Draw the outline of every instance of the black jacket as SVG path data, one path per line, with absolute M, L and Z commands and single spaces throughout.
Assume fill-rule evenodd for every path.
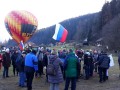
M 16 67 L 18 72 L 24 72 L 25 62 L 25 60 L 23 56 L 21 55 L 18 59 L 17 57 L 16 63 Z
M 108 69 L 110 65 L 109 66 L 110 62 L 110 59 L 107 54 L 101 54 L 99 58 L 98 63 L 99 67 L 103 68 L 107 68 Z

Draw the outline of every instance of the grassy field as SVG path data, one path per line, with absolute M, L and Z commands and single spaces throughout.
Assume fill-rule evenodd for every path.
M 111 67 L 109 70 L 109 80 L 103 83 L 99 83 L 98 80 L 99 82 L 99 77 L 97 73 L 94 72 L 94 76 L 88 80 L 80 79 L 78 83 L 77 81 L 77 89 L 75 90 L 120 90 L 120 83 L 119 85 L 120 81 L 119 74 L 120 73 L 117 61 L 117 57 L 115 55 L 114 58 L 115 66 Z M 8 78 L 3 79 L 2 76 L 2 69 L 0 72 L 0 90 L 26 90 L 26 88 L 22 88 L 18 87 L 18 78 L 16 75 L 14 78 L 12 71 L 12 66 L 10 69 L 10 77 Z M 45 80 L 45 76 L 41 77 L 43 78 L 34 78 L 33 85 L 33 90 L 49 90 L 49 83 L 46 83 Z M 60 84 L 60 90 L 64 90 L 64 84 L 65 86 L 64 82 Z M 70 88 L 69 90 L 71 90 Z

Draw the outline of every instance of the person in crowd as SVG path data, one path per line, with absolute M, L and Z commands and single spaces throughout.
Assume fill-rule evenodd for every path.
M 98 64 L 97 66 L 98 58 L 98 53 L 95 49 L 93 52 L 93 56 L 94 66 L 95 72 L 98 72 Z
M 41 78 L 41 75 L 45 74 L 43 72 L 43 52 L 42 48 L 38 48 L 37 56 L 38 60 L 38 72 L 36 74 L 36 78 L 38 73 Z
M 56 74 L 54 75 L 48 75 L 48 81 L 50 84 L 50 90 L 59 90 L 59 83 L 63 82 L 63 77 L 62 72 L 60 66 L 61 64 L 62 66 L 62 63 L 60 59 L 59 57 L 58 59 L 57 53 L 53 51 L 51 55 L 50 56 L 50 60 L 49 58 L 48 64 L 52 63 L 54 66 L 54 67 Z
M 0 71 L 2 67 L 2 62 L 3 60 L 1 52 L 0 55 Z
M 78 80 L 82 75 L 81 72 L 81 62 L 83 58 L 84 53 L 83 52 L 82 50 L 76 50 L 76 54 L 79 59 L 80 65 L 78 76 Z
M 34 77 L 34 73 L 38 71 L 38 60 L 36 55 L 36 51 L 34 50 L 31 51 L 31 52 L 26 55 L 25 60 L 25 68 L 24 69 L 26 74 L 27 82 L 27 90 L 32 90 L 32 82 Z
M 59 51 L 58 54 L 58 55 L 63 64 L 62 66 L 61 64 L 61 68 L 64 80 L 65 80 L 65 75 L 64 66 L 63 66 L 65 61 L 66 55 L 67 55 L 66 50 L 61 51 L 63 50 Z
M 119 69 L 120 71 L 120 55 L 119 53 L 118 58 Z M 119 73 L 119 77 L 120 79 L 120 75 Z
M 18 56 L 19 52 L 18 54 L 18 50 L 14 50 L 12 55 L 11 56 L 12 64 L 13 68 L 13 72 L 14 76 L 17 75 L 18 77 L 18 72 L 16 68 L 16 60 Z
M 87 51 L 86 53 L 85 51 L 84 58 L 84 62 L 85 76 L 85 80 L 88 80 L 92 75 L 93 77 L 93 59 L 89 51 Z
M 98 81 L 101 83 L 106 81 L 107 74 L 106 76 L 107 72 L 107 70 L 110 66 L 110 59 L 105 51 L 102 51 L 100 56 L 99 57 L 98 61 L 99 73 L 100 80 Z
M 75 52 L 74 54 L 72 48 L 71 50 L 70 48 L 69 53 L 66 57 L 64 64 L 65 74 L 66 75 L 65 82 L 65 89 L 63 90 L 68 90 L 70 82 L 71 82 L 71 90 L 76 90 L 76 82 L 77 80 L 76 79 L 78 74 L 77 74 L 79 69 L 78 69 L 80 65 L 78 64 L 80 64 L 78 58 L 75 54 Z
M 25 50 L 26 53 L 30 53 L 31 51 L 31 49 L 27 47 Z
M 51 55 L 51 51 L 52 50 L 48 49 L 44 52 L 43 58 L 44 66 L 47 67 L 50 55 Z M 48 82 L 48 75 L 46 73 L 46 82 Z
M 119 68 L 120 70 L 120 53 L 118 56 L 118 60 Z
M 25 84 L 26 76 L 24 71 L 25 61 L 26 52 L 24 50 L 21 55 L 21 53 L 19 53 L 19 55 L 16 60 L 16 67 L 19 73 L 19 86 L 21 87 L 25 87 L 26 85 Z
M 3 55 L 3 60 L 2 64 L 4 68 L 3 73 L 3 78 L 8 77 L 9 77 L 9 68 L 11 64 L 10 53 L 9 54 L 9 49 L 8 47 L 5 51 L 5 53 Z

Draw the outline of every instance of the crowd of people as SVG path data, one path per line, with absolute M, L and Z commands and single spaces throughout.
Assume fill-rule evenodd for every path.
M 93 72 L 95 72 L 99 74 L 99 82 L 102 83 L 108 80 L 107 72 L 110 66 L 110 58 L 108 54 L 104 51 L 99 52 L 96 50 L 86 50 L 78 49 L 74 51 L 73 49 L 65 50 L 67 49 L 62 50 L 50 49 L 46 49 L 42 47 L 38 47 L 38 49 L 37 50 L 31 49 L 33 50 L 27 49 L 23 51 L 22 51 L 18 49 L 12 49 L 6 48 L 8 49 L 3 50 L 3 54 L 0 54 L 0 70 L 3 65 L 3 78 L 8 78 L 9 76 L 9 68 L 11 65 L 12 63 L 13 69 L 13 75 L 19 77 L 19 86 L 22 87 L 27 87 L 27 90 L 32 90 L 32 82 L 34 78 L 43 77 L 41 76 L 46 75 L 46 82 L 50 83 L 50 90 L 59 90 L 59 83 L 65 82 L 64 90 L 68 90 L 70 82 L 71 82 L 71 90 L 76 90 L 76 84 L 82 76 L 84 80 L 89 80 L 89 78 L 93 77 Z M 46 67 L 45 69 L 44 71 L 44 67 Z M 54 69 L 54 73 L 53 71 Z

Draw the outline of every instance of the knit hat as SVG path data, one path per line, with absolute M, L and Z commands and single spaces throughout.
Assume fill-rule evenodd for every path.
M 90 52 L 85 52 L 85 54 L 90 55 Z
M 22 54 L 28 54 L 24 51 L 22 51 Z
M 5 51 L 8 53 L 9 53 L 9 49 L 8 47 Z

